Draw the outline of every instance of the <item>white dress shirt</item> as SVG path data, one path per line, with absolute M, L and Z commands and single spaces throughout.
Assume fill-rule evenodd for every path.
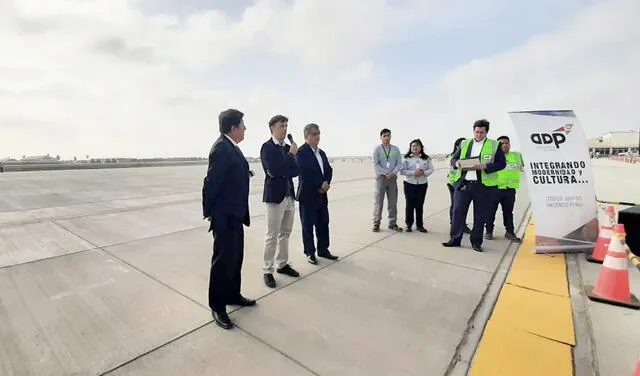
M 403 159 L 402 163 L 402 167 L 400 172 L 404 177 L 405 181 L 410 184 L 426 184 L 428 181 L 428 177 L 434 172 L 433 165 L 431 159 L 423 159 L 418 156 L 411 156 L 411 157 Z M 417 170 L 424 170 L 424 175 L 417 177 L 415 174 Z
M 474 138 L 472 142 L 472 147 L 470 155 L 470 158 L 479 158 L 482 149 L 486 138 L 478 142 Z M 464 180 L 471 181 L 477 181 L 477 172 L 473 170 L 469 170 L 465 175 L 465 176 Z M 464 159 L 464 156 L 461 155 L 461 159 Z
M 315 155 L 321 170 L 324 177 L 324 167 L 322 157 L 319 151 L 321 149 L 311 147 Z
M 229 136 L 225 134 L 224 136 L 236 147 L 238 147 L 237 143 L 230 137 Z

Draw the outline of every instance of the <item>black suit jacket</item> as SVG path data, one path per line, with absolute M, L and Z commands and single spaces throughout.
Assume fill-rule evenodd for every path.
M 498 147 L 494 155 L 493 162 L 487 164 L 485 171 L 487 173 L 491 173 L 496 172 L 505 168 L 506 166 L 506 159 L 501 147 Z M 466 155 L 461 157 L 461 153 L 463 144 L 461 144 L 456 150 L 452 156 L 450 163 L 453 168 L 457 169 L 456 162 L 461 159 L 466 159 L 471 157 L 472 145 L 468 147 Z M 481 182 L 482 175 L 479 171 L 467 170 L 463 170 L 461 178 L 458 181 L 454 182 L 452 186 L 457 189 L 461 186 L 467 173 L 477 173 L 477 180 Z
M 294 196 L 293 182 L 292 178 L 298 176 L 298 168 L 294 157 L 289 152 L 290 146 L 285 144 L 284 147 L 276 144 L 271 138 L 261 146 L 260 156 L 263 169 L 265 172 L 265 179 L 263 193 L 263 202 L 272 203 L 280 203 L 287 194 Z
M 318 149 L 323 163 L 324 173 L 322 171 L 315 154 L 310 146 L 305 143 L 299 149 L 295 159 L 297 164 L 299 173 L 298 178 L 298 183 L 296 199 L 302 204 L 317 207 L 328 204 L 328 199 L 327 194 L 318 192 L 324 181 L 331 184 L 333 170 L 329 163 L 326 154 L 320 149 Z
M 228 217 L 235 218 L 243 222 L 246 226 L 250 226 L 250 219 L 248 202 L 250 173 L 248 162 L 239 149 L 225 136 L 221 135 L 213 145 L 210 152 L 207 175 L 204 180 L 202 195 L 203 214 L 204 218 L 211 218 L 211 223 L 209 231 L 213 230 L 217 218 Z

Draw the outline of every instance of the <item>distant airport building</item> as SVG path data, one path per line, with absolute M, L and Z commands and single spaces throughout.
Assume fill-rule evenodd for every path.
M 626 154 L 637 154 L 640 152 L 639 148 L 640 142 L 640 133 L 636 131 L 617 131 L 606 133 L 599 137 L 587 140 L 590 154 L 596 156 L 604 156 Z

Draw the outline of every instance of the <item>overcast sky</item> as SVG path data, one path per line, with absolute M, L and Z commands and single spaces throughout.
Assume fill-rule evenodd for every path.
M 0 157 L 49 154 L 70 158 L 134 156 L 206 156 L 218 133 L 217 114 L 230 106 L 246 113 L 247 136 L 241 146 L 247 156 L 256 156 L 261 143 L 268 138 L 267 120 L 278 112 L 290 117 L 290 133 L 301 144 L 303 125 L 312 121 L 321 125 L 321 146 L 330 155 L 367 155 L 377 143 L 380 128 L 391 128 L 394 142 L 404 151 L 412 138 L 421 137 L 429 153 L 448 152 L 455 138 L 470 135 L 473 121 L 481 117 L 491 120 L 490 136 L 514 135 L 507 111 L 537 109 L 574 109 L 590 138 L 610 130 L 639 129 L 638 92 L 640 85 L 640 0 L 388 0 L 0 0 Z

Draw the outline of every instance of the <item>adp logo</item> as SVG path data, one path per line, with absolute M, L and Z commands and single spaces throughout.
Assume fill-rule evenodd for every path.
M 533 143 L 540 145 L 549 146 L 553 145 L 557 148 L 566 141 L 566 137 L 571 131 L 573 124 L 564 124 L 566 125 L 555 130 L 551 133 L 537 133 L 531 134 L 530 138 Z

